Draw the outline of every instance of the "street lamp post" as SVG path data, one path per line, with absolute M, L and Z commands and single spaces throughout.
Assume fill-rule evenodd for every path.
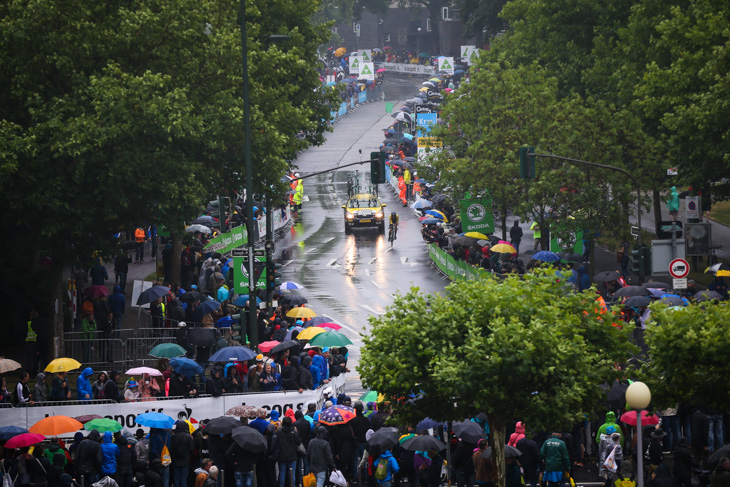
M 648 406 L 651 401 L 651 392 L 647 385 L 642 382 L 633 382 L 627 389 L 625 395 L 628 406 L 637 412 L 637 417 L 637 482 L 637 487 L 644 487 L 643 462 L 642 428 L 641 419 L 641 413 Z

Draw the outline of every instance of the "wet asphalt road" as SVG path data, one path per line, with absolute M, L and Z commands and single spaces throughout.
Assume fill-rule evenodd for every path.
M 282 279 L 301 283 L 306 289 L 296 292 L 308 298 L 308 305 L 319 315 L 326 315 L 342 326 L 344 332 L 355 344 L 350 348 L 348 392 L 363 390 L 354 367 L 359 362 L 360 333 L 369 333 L 368 317 L 381 315 L 392 302 L 394 293 L 406 293 L 413 285 L 428 293 L 442 291 L 448 283 L 427 266 L 428 258 L 427 248 L 420 235 L 420 225 L 411 209 L 402 207 L 387 184 L 380 185 L 379 191 L 382 202 L 387 203 L 386 214 L 394 210 L 401 216 L 398 237 L 391 251 L 386 235 L 380 234 L 376 228 L 356 228 L 347 236 L 344 231 L 344 218 L 342 206 L 347 200 L 347 179 L 351 172 L 356 170 L 369 187 L 369 163 L 303 179 L 305 200 L 299 219 L 284 239 L 277 241 L 276 254 L 282 264 Z M 296 162 L 301 176 L 369 158 L 369 152 L 378 150 L 383 138 L 383 131 L 392 121 L 391 114 L 386 114 L 383 100 L 364 104 L 336 124 L 323 146 L 311 148 L 300 154 Z M 383 88 L 387 101 L 399 101 L 412 97 L 422 79 L 388 80 Z

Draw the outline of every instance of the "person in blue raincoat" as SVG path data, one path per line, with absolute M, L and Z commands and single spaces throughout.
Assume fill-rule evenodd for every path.
M 103 475 L 114 476 L 117 470 L 117 459 L 120 453 L 119 447 L 112 441 L 112 433 L 108 431 L 104 433 L 101 446 L 102 452 L 102 461 L 101 470 Z
M 80 401 L 90 401 L 92 398 L 92 389 L 89 377 L 94 374 L 92 368 L 86 367 L 82 372 L 77 379 L 77 399 Z

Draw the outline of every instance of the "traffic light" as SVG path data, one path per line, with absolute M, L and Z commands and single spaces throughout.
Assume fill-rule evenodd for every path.
M 277 272 L 283 265 L 272 261 L 267 261 L 266 265 L 267 269 L 267 277 L 266 275 L 267 283 L 267 289 L 274 291 L 277 288 L 282 284 L 279 273 Z
M 380 184 L 386 182 L 385 175 L 385 168 L 386 154 L 382 152 L 370 152 L 370 168 L 371 184 Z
M 644 247 L 641 249 L 642 253 L 643 273 L 644 276 L 648 276 L 652 275 L 653 270 L 652 269 L 652 249 L 648 247 Z
M 231 339 L 238 341 L 240 343 L 245 344 L 245 339 L 244 339 L 246 332 L 247 315 L 244 313 L 239 314 L 235 314 L 230 317 L 235 321 L 237 321 L 241 324 L 234 323 L 231 328 L 234 334 Z
M 534 151 L 534 147 L 522 147 L 519 149 L 520 167 L 520 177 L 523 179 L 535 179 L 536 175 L 536 165 Z
M 225 202 L 225 198 L 219 196 L 216 200 L 209 201 L 209 207 L 215 208 L 215 210 L 210 212 L 210 216 L 214 218 L 218 219 L 218 226 L 220 231 L 224 233 L 224 226 L 226 206 Z
M 637 275 L 642 275 L 643 267 L 643 249 L 637 249 L 631 251 L 631 272 Z
M 220 218 L 220 203 L 221 203 L 219 199 L 209 201 L 208 206 L 211 207 L 215 208 L 215 211 L 211 211 L 210 214 L 211 217 L 218 219 Z

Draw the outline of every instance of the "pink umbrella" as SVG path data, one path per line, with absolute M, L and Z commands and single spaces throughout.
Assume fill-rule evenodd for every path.
M 14 437 L 7 441 L 4 446 L 8 449 L 21 448 L 37 444 L 45 440 L 45 436 L 40 434 L 34 433 L 24 433 Z
M 450 88 L 445 88 L 445 90 L 444 91 L 448 93 L 450 93 L 454 90 Z
M 649 414 L 646 410 L 641 410 L 641 418 L 642 426 L 656 425 L 659 424 L 660 419 L 658 416 Z M 637 425 L 637 415 L 636 411 L 629 411 L 620 416 L 620 420 L 625 423 L 631 425 Z
M 334 323 L 323 323 L 318 325 L 319 326 L 323 328 L 328 328 L 336 331 L 341 329 L 342 328 L 341 326 Z
M 268 341 L 260 343 L 258 346 L 259 350 L 263 353 L 269 353 L 270 350 L 277 345 L 281 344 L 280 343 L 279 341 L 271 340 L 273 341 Z
M 381 73 L 386 71 L 386 69 L 382 68 L 379 69 L 375 72 L 377 73 Z

